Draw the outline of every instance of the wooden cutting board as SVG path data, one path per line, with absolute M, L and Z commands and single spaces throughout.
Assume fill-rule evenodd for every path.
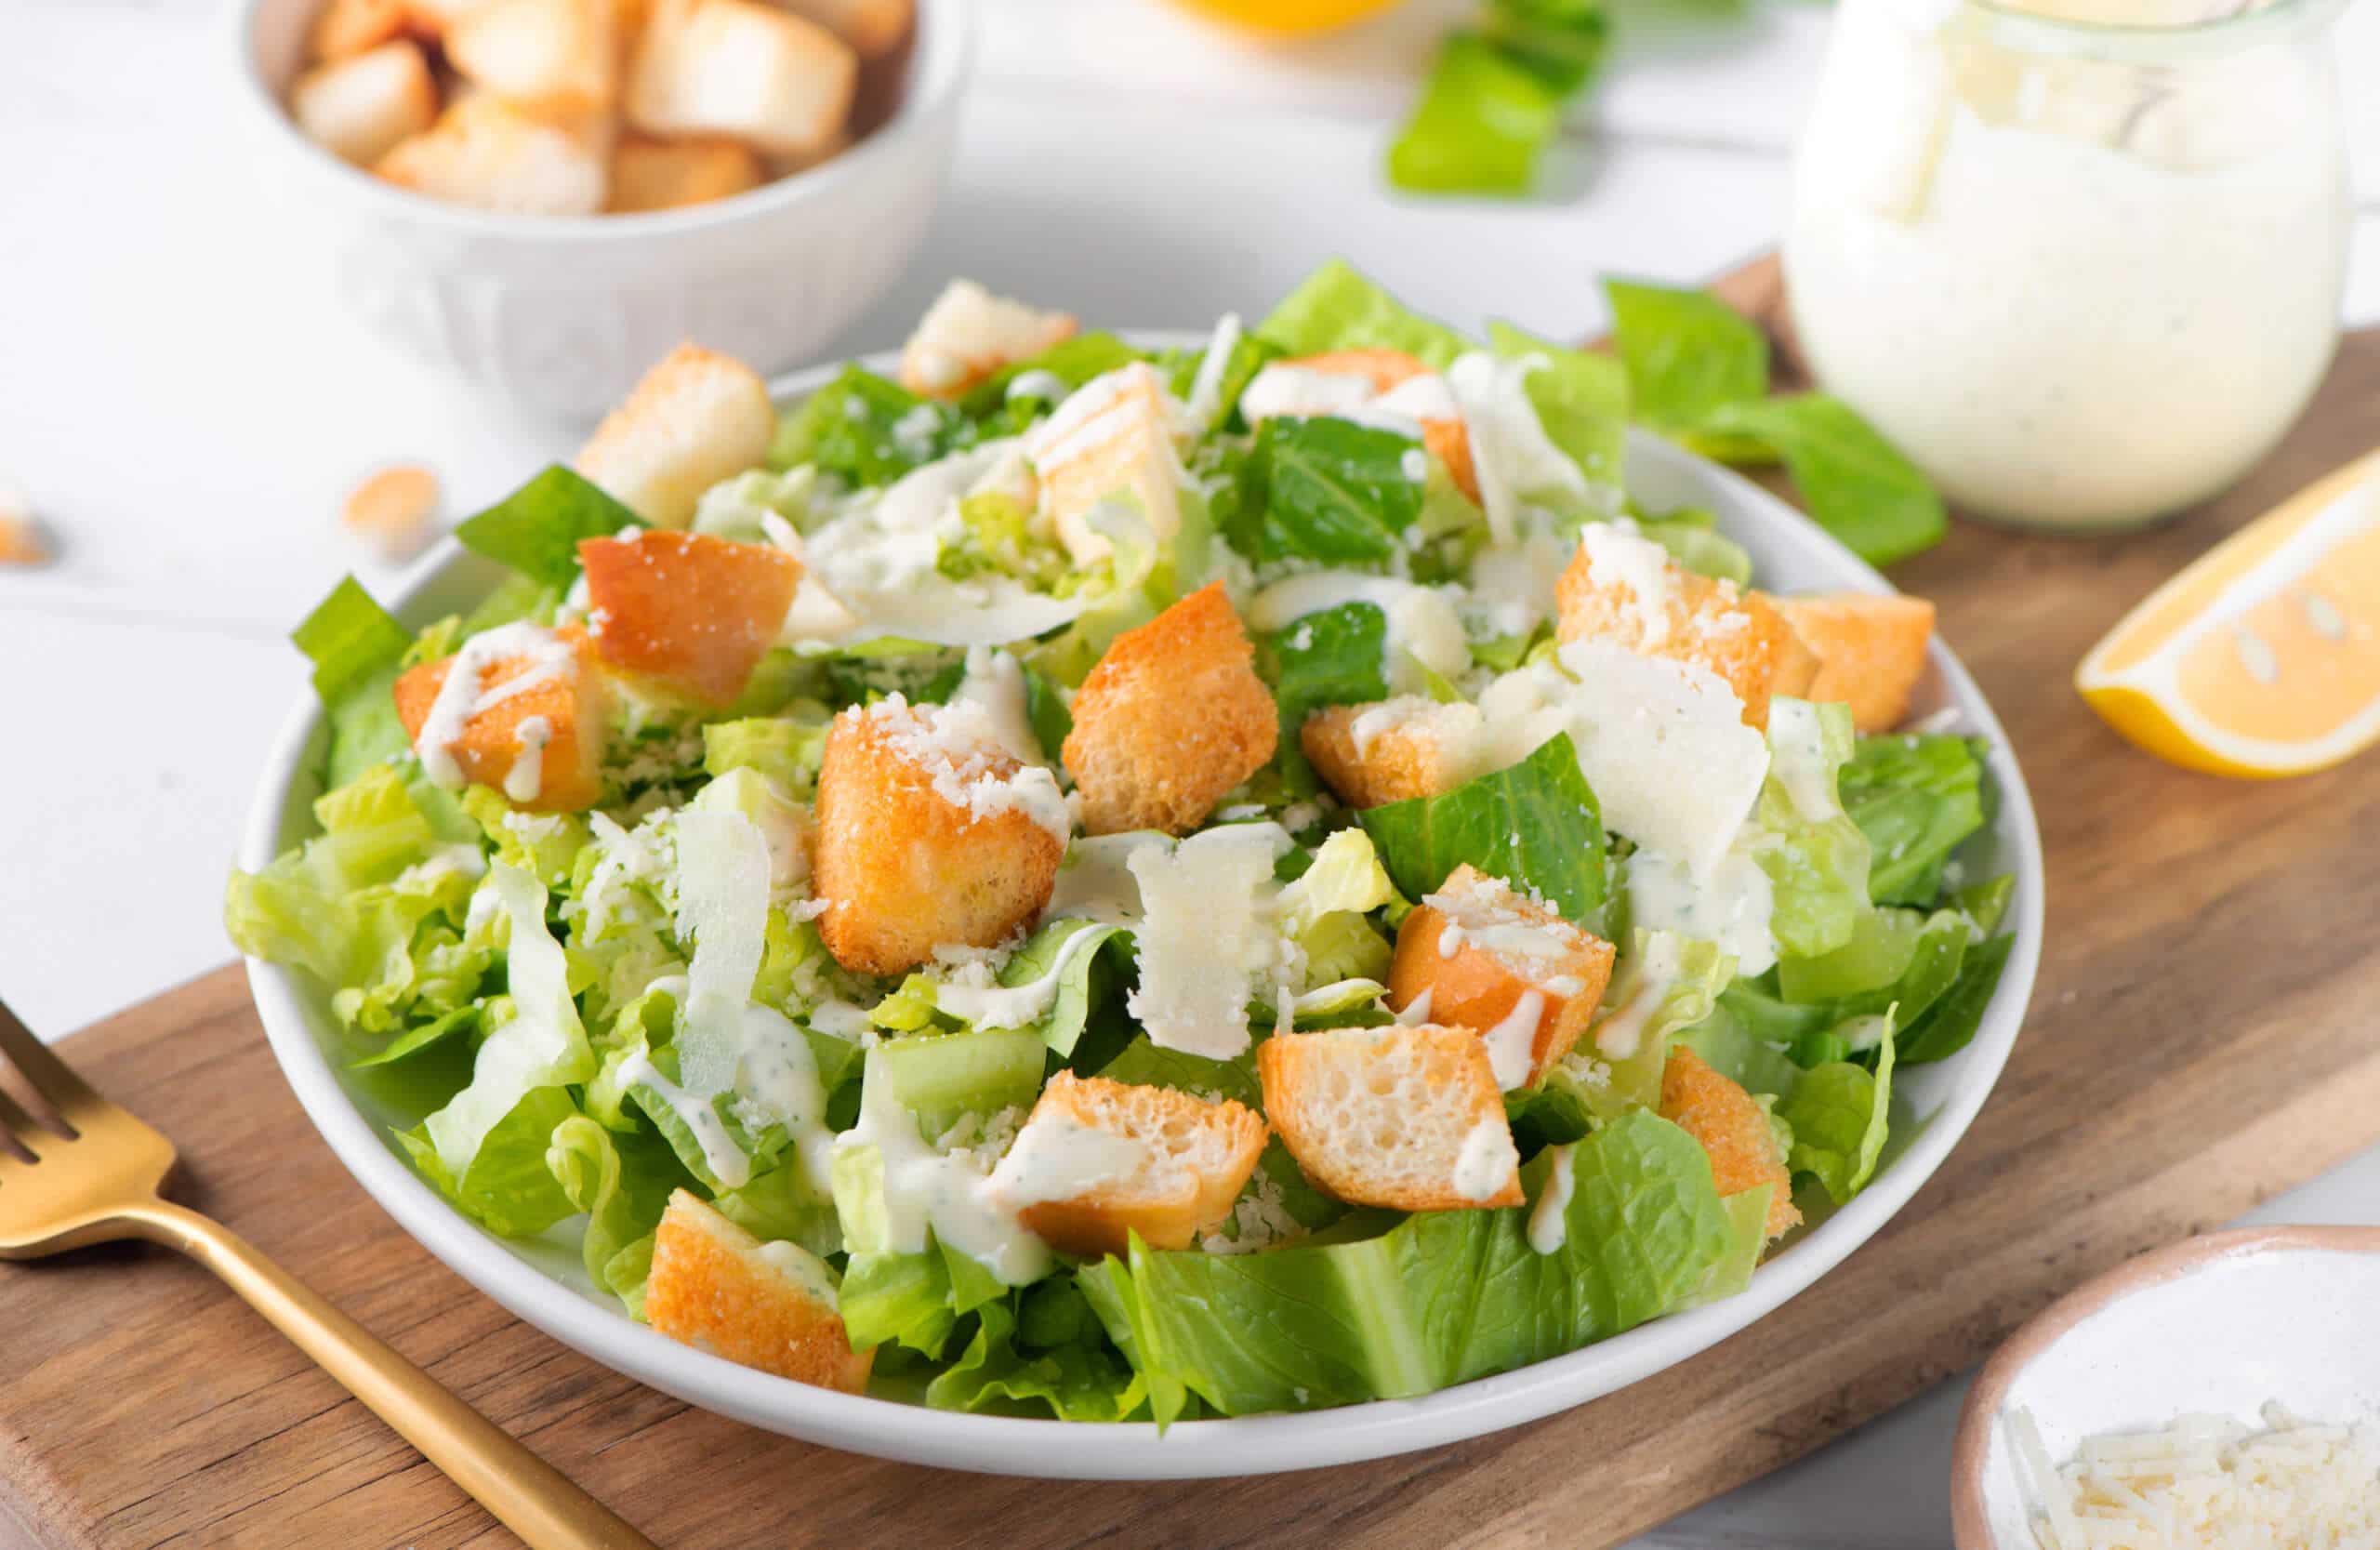
M 1050 1483 L 927 1471 L 813 1448 L 710 1416 L 609 1372 L 509 1318 L 418 1250 L 358 1190 L 310 1129 L 273 1066 L 237 971 L 229 967 L 73 1038 L 65 1051 L 97 1083 L 178 1140 L 188 1165 L 180 1198 L 221 1217 L 673 1550 L 993 1544 L 1014 1550 L 1109 1545 L 1606 1546 L 1800 1456 L 1977 1361 L 2012 1326 L 2082 1278 L 2138 1251 L 2216 1224 L 2380 1141 L 2380 759 L 2282 784 L 2229 783 L 2165 767 L 2121 744 L 2076 698 L 2068 680 L 2078 656 L 2126 607 L 2222 534 L 2380 439 L 2380 331 L 2349 338 L 2311 414 L 2268 465 L 2213 508 L 2139 537 L 2086 541 L 2025 537 L 1965 524 L 1895 578 L 1940 604 L 1942 628 L 2001 712 L 2032 787 L 2049 854 L 2049 934 L 2030 1019 L 2000 1087 L 1944 1168 L 1886 1229 L 1810 1292 L 1704 1356 L 1579 1411 L 1456 1447 L 1321 1473 L 1149 1486 Z M 164 1544 L 262 1550 L 445 1550 L 512 1540 L 204 1273 L 162 1251 L 122 1246 L 33 1267 L 0 1265 L 0 1550 L 123 1550 Z M 1773 312 L 1774 278 L 1747 272 L 1727 294 Z

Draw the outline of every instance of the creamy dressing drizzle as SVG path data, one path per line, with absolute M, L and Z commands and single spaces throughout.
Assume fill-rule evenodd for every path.
M 1383 670 L 1394 695 L 1421 695 L 1428 685 L 1423 668 L 1451 680 L 1466 672 L 1471 665 L 1470 646 L 1455 604 L 1446 589 L 1422 586 L 1399 578 L 1333 569 L 1294 576 L 1260 591 L 1248 608 L 1249 621 L 1257 630 L 1275 631 L 1303 616 L 1355 603 L 1368 603 L 1381 609 L 1385 621 Z
M 1501 1114 L 1479 1120 L 1465 1136 L 1460 1147 L 1450 1182 L 1456 1193 L 1465 1200 L 1483 1201 L 1492 1198 L 1508 1182 L 1518 1164 L 1517 1150 L 1506 1120 Z
M 1395 1014 L 1395 1022 L 1403 1026 L 1415 1027 L 1428 1025 L 1435 987 L 1426 987 Z
M 1020 1223 L 1014 1207 L 998 1199 L 979 1159 L 968 1151 L 938 1152 L 924 1142 L 914 1119 L 892 1093 L 879 1049 L 870 1049 L 864 1070 L 861 1112 L 857 1124 L 834 1141 L 836 1149 L 877 1146 L 882 1165 L 887 1248 L 896 1252 L 920 1252 L 926 1248 L 928 1228 L 940 1242 L 975 1261 L 1004 1285 L 1022 1286 L 1045 1276 L 1052 1263 L 1048 1246 Z
M 543 754 L 551 738 L 551 726 L 548 719 L 540 715 L 522 718 L 515 729 L 518 751 L 503 783 L 504 793 L 513 803 L 523 804 L 534 801 L 541 790 Z
M 1082 1197 L 1099 1189 L 1129 1181 L 1150 1160 L 1150 1148 L 1141 1140 L 1084 1124 L 1065 1114 L 1048 1114 L 1029 1121 L 988 1179 L 990 1192 L 1012 1208 Z
M 967 649 L 963 679 L 951 703 L 972 705 L 981 710 L 997 742 L 1011 756 L 1025 765 L 1046 767 L 1050 762 L 1030 723 L 1025 683 L 1020 664 L 1011 652 L 979 644 Z
M 1223 378 L 1243 332 L 1238 315 L 1227 312 L 1220 319 L 1207 347 L 1180 417 L 1182 430 L 1194 440 L 1206 434 L 1223 417 L 1222 391 Z
M 1138 926 L 1144 918 L 1140 883 L 1131 866 L 1134 857 L 1146 851 L 1170 854 L 1176 843 L 1170 837 L 1155 831 L 1136 831 L 1111 835 L 1085 837 L 1073 841 L 1064 856 L 1051 896 L 1042 911 L 1042 921 L 1077 918 L 1130 928 Z
M 1567 1209 L 1575 1189 L 1575 1146 L 1564 1144 L 1548 1148 L 1551 1164 L 1546 1182 L 1529 1214 L 1527 1238 L 1533 1251 L 1541 1255 L 1556 1252 L 1567 1243 Z
M 476 716 L 554 678 L 575 656 L 575 647 L 545 628 L 519 620 L 472 636 L 455 655 L 415 741 L 415 751 L 432 784 L 446 789 L 460 789 L 466 779 L 452 751 Z M 501 661 L 524 658 L 522 669 L 491 690 L 483 684 L 487 670 Z
M 1705 876 L 1697 880 L 1683 864 L 1651 850 L 1640 849 L 1626 862 L 1625 881 L 1633 923 L 1650 931 L 1665 931 L 1713 942 L 1736 959 L 1738 974 L 1757 975 L 1774 966 L 1777 957 L 1772 932 L 1773 884 L 1745 846 L 1746 837 L 1757 831 L 1750 828 Z
M 1546 992 L 1533 987 L 1526 991 L 1503 1018 L 1481 1035 L 1500 1088 L 1508 1093 L 1527 1084 L 1533 1071 L 1535 1040 L 1547 1005 Z
M 1033 980 L 1014 987 L 943 984 L 935 991 L 937 1010 L 984 1027 L 1029 1028 L 1046 1016 L 1056 998 L 1064 976 L 1077 959 L 1104 943 L 1104 934 L 1087 922 L 1063 944 L 1048 970 Z

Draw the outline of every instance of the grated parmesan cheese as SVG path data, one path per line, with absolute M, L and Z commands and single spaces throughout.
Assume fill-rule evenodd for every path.
M 2320 1425 L 2296 1417 L 2277 1402 L 2263 1407 L 2261 1431 L 2216 1415 L 2183 1415 L 2159 1431 L 2104 1434 L 2086 1438 L 2069 1461 L 2053 1465 L 2030 1413 L 2018 1410 L 2009 1420 L 2011 1437 L 2036 1505 L 2031 1527 L 2042 1550 L 2368 1550 L 2380 1543 L 2380 1425 Z

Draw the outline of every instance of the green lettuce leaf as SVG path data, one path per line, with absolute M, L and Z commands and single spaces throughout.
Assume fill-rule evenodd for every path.
M 1869 840 L 1871 854 L 1870 892 L 1875 903 L 1928 906 L 1940 896 L 1945 864 L 1955 848 L 1984 824 L 1981 759 L 1986 750 L 1978 740 L 1942 735 L 1893 734 L 1858 738 L 1852 760 L 1841 770 L 1839 788 L 1847 813 Z
M 618 1293 L 622 1291 L 608 1278 L 615 1261 L 632 1245 L 654 1235 L 674 1189 L 690 1181 L 666 1144 L 650 1133 L 615 1133 L 582 1114 L 574 1113 L 552 1130 L 543 1160 L 573 1209 L 588 1216 L 580 1247 L 588 1277 Z
M 324 709 L 327 731 L 325 786 L 344 786 L 376 765 L 405 752 L 411 747 L 390 692 L 414 638 L 350 576 L 343 579 L 292 633 L 291 639 L 313 664 L 312 682 Z
M 962 1318 L 1001 1301 L 1010 1291 L 974 1261 L 931 1240 L 921 1252 L 854 1252 L 844 1272 L 838 1305 L 853 1350 L 866 1350 L 890 1342 L 931 1358 L 940 1358 Z
M 781 419 L 768 456 L 768 466 L 780 470 L 809 463 L 858 487 L 882 486 L 971 443 L 974 430 L 955 407 L 923 398 L 853 364 Z
M 1227 1416 L 1414 1396 L 1555 1356 L 1660 1316 L 1693 1296 L 1728 1250 L 1730 1228 L 1700 1146 L 1676 1126 L 1642 1111 L 1619 1119 L 1577 1145 L 1565 1245 L 1540 1256 L 1527 1243 L 1527 1208 L 1413 1213 L 1379 1237 L 1236 1255 L 1153 1251 L 1135 1239 L 1129 1256 L 1086 1269 L 1078 1279 L 1116 1343 L 1147 1382 L 1153 1411 L 1163 1421 L 1191 1393 Z
M 1752 564 L 1749 552 L 1733 540 L 1714 531 L 1708 512 L 1673 513 L 1659 519 L 1640 519 L 1639 525 L 1642 535 L 1661 545 L 1681 566 L 1703 576 L 1733 581 L 1742 588 L 1752 580 Z
M 1441 371 L 1474 345 L 1456 330 L 1406 310 L 1395 298 L 1341 259 L 1332 259 L 1315 271 L 1260 324 L 1255 334 L 1288 356 L 1300 357 L 1340 350 L 1369 347 L 1399 350 Z
M 1109 1422 L 1125 1420 L 1145 1404 L 1145 1384 L 1106 1338 L 1080 1292 L 1070 1280 L 1051 1280 L 1025 1292 L 1023 1315 L 1012 1312 L 1005 1300 L 985 1304 L 967 1346 L 928 1384 L 926 1400 L 936 1408 L 966 1411 L 1051 1415 L 1065 1421 Z M 1089 1328 L 1070 1327 L 1066 1338 L 1033 1345 L 1026 1342 L 1036 1327 L 1058 1321 L 1043 1311 L 1063 1299 L 1080 1305 Z
M 1262 669 L 1273 686 L 1280 721 L 1277 761 L 1289 778 L 1291 795 L 1308 795 L 1318 786 L 1301 749 L 1298 733 L 1314 711 L 1334 705 L 1368 703 L 1388 697 L 1386 661 L 1387 625 L 1384 611 L 1374 603 L 1352 602 L 1300 617 L 1263 639 Z
M 1398 432 L 1333 417 L 1276 417 L 1262 423 L 1242 474 L 1241 503 L 1234 546 L 1260 563 L 1292 558 L 1336 565 L 1383 564 L 1403 548 L 1404 535 L 1422 512 L 1427 479 L 1409 470 L 1408 455 L 1421 451 L 1419 443 Z
M 972 418 L 982 419 L 998 415 L 1009 406 L 1009 388 L 1018 377 L 1030 373 L 1046 373 L 1058 378 L 1070 390 L 1079 388 L 1096 378 L 1150 356 L 1110 333 L 1097 330 L 1077 334 L 1036 356 L 1004 366 L 962 397 L 959 407 Z M 1019 403 L 1045 412 L 1051 401 L 1038 395 Z
M 842 1252 L 844 1247 L 832 1196 L 812 1183 L 801 1168 L 793 1164 L 788 1155 L 736 1189 L 721 1192 L 712 1202 L 715 1208 L 762 1241 L 789 1241 L 820 1257 Z
M 1412 899 L 1435 891 L 1457 867 L 1464 863 L 1535 894 L 1573 921 L 1592 922 L 1606 895 L 1606 844 L 1597 803 L 1581 773 L 1569 736 L 1563 733 L 1509 769 L 1472 780 L 1445 794 L 1375 806 L 1356 815 L 1397 889 Z
M 1902 1063 L 1913 1065 L 1940 1061 L 1963 1050 L 1973 1039 L 1996 991 L 2015 940 L 2011 934 L 2001 934 L 1978 943 L 1964 956 L 1955 983 L 1923 1015 L 1912 1018 L 1903 1043 Z
M 1723 406 L 1760 400 L 1767 393 L 1769 376 L 1768 341 L 1755 325 L 1709 293 L 1607 277 L 1603 285 L 1613 316 L 1613 337 L 1627 377 L 1635 417 L 1671 435 L 1697 431 Z
M 1843 810 L 1838 792 L 1839 772 L 1853 753 L 1854 735 L 1847 707 L 1779 697 L 1773 702 L 1768 735 L 1772 751 L 1772 766 L 1755 806 L 1754 820 L 1770 837 L 1752 850 L 1756 861 L 1771 881 L 1773 902 L 1771 927 L 1780 957 L 1817 957 L 1843 947 L 1868 908 L 1870 848 L 1866 837 Z
M 1932 548 L 1948 532 L 1945 503 L 1920 470 L 1844 403 L 1825 394 L 1808 393 L 1720 405 L 1702 420 L 1703 430 L 1752 442 L 1769 449 L 1783 462 L 1812 519 L 1871 564 L 1889 564 Z
M 580 573 L 577 545 L 586 538 L 607 537 L 640 521 L 633 510 L 564 465 L 551 465 L 498 503 L 462 522 L 456 535 L 467 547 L 544 585 L 567 587 Z
M 1559 130 L 1566 90 L 1482 32 L 1460 29 L 1443 39 L 1420 100 L 1388 152 L 1387 175 L 1394 187 L 1416 192 L 1514 195 L 1526 193 L 1534 182 L 1539 156 Z
M 1606 1119 L 1633 1109 L 1658 1107 L 1668 1051 L 1675 1034 L 1710 1017 L 1734 974 L 1735 960 L 1713 943 L 1665 931 L 1633 930 L 1585 1043 L 1548 1073 L 1548 1087 L 1571 1093 L 1588 1113 Z M 1615 1057 L 1603 1056 L 1597 1040 L 1606 1033 L 1624 1033 L 1628 1052 Z
M 424 1177 L 462 1213 L 502 1237 L 531 1237 L 573 1214 L 576 1208 L 546 1162 L 547 1152 L 553 1132 L 578 1112 L 565 1089 L 551 1085 L 530 1088 L 474 1142 L 467 1165 L 457 1172 L 448 1168 L 427 1123 L 394 1134 Z
M 813 722 L 782 717 L 754 718 L 708 723 L 702 728 L 705 773 L 716 778 L 737 769 L 748 768 L 772 778 L 792 793 L 806 794 L 814 790 L 829 725 L 823 715 Z
M 1877 1049 L 1875 1071 L 1847 1061 L 1830 1062 L 1806 1071 L 1778 1106 L 1778 1115 L 1790 1125 L 1793 1137 L 1788 1165 L 1793 1172 L 1813 1174 L 1838 1205 L 1850 1200 L 1871 1178 L 1886 1137 L 1895 1055 L 1895 1039 L 1888 1022 Z

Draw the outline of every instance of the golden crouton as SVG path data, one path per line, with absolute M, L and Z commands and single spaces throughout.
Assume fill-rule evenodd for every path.
M 340 523 L 350 535 L 371 548 L 386 563 L 400 564 L 414 559 L 435 534 L 439 495 L 438 479 L 428 470 L 415 465 L 399 465 L 379 470 L 358 484 L 342 504 Z
M 404 34 L 412 19 L 406 0 L 328 0 L 313 20 L 309 37 L 309 58 L 320 61 L 336 61 L 369 51 Z
M 725 707 L 741 695 L 754 669 L 775 642 L 802 574 L 800 561 L 773 547 L 670 530 L 649 530 L 631 537 L 582 539 L 578 549 L 588 585 L 588 631 L 601 656 L 615 667 L 657 678 L 697 699 Z
M 1274 1035 L 1257 1046 L 1266 1115 L 1308 1179 L 1345 1202 L 1415 1211 L 1510 1206 L 1523 1203 L 1517 1153 L 1486 1046 L 1470 1029 L 1428 1024 Z
M 447 60 L 467 79 L 522 106 L 563 113 L 607 110 L 615 99 L 620 44 L 615 34 L 614 0 L 495 0 L 457 20 L 443 41 Z
M 608 698 L 584 633 L 566 626 L 554 631 L 559 660 L 548 664 L 528 654 L 499 657 L 482 668 L 473 709 L 448 752 L 467 782 L 495 788 L 523 811 L 579 811 L 593 805 L 602 795 L 601 766 Z M 435 701 L 458 658 L 451 656 L 406 669 L 392 685 L 396 707 L 409 738 L 418 745 Z M 535 673 L 531 687 L 498 696 L 510 680 Z
M 1026 451 L 1041 482 L 1041 506 L 1077 564 L 1091 564 L 1112 553 L 1113 544 L 1089 523 L 1090 514 L 1102 499 L 1120 493 L 1134 497 L 1157 539 L 1169 542 L 1180 527 L 1179 488 L 1184 477 L 1172 441 L 1172 420 L 1163 382 L 1145 363 L 1135 363 L 1087 384 L 1027 435 Z
M 744 140 L 765 152 L 800 155 L 821 150 L 840 132 L 851 109 L 858 64 L 852 48 L 822 26 L 756 0 L 656 0 L 631 55 L 625 107 L 633 127 L 654 136 L 725 136 Z
M 760 160 L 750 148 L 735 141 L 721 139 L 666 142 L 627 135 L 614 148 L 610 172 L 607 212 L 624 214 L 676 208 L 725 198 L 760 185 L 763 173 Z
M 1766 1236 L 1773 1240 L 1802 1220 L 1791 1196 L 1791 1179 L 1765 1107 L 1738 1083 L 1712 1069 L 1691 1050 L 1681 1047 L 1671 1051 L 1664 1067 L 1659 1113 L 1690 1133 L 1709 1155 L 1718 1193 L 1723 1199 L 1765 1185 L 1773 1186 L 1766 1221 Z
M 1388 978 L 1388 1004 L 1402 1014 L 1416 1007 L 1434 1023 L 1463 1027 L 1489 1039 L 1491 1061 L 1506 1089 L 1531 1085 L 1575 1047 L 1594 1013 L 1611 975 L 1616 947 L 1465 863 L 1408 913 L 1400 928 Z
M 774 432 L 774 412 L 764 379 L 740 361 L 687 343 L 648 371 L 628 399 L 609 415 L 576 457 L 575 470 L 655 526 L 676 529 L 689 525 L 702 493 L 716 483 L 759 465 Z
M 826 946 L 844 968 L 877 974 L 897 974 L 930 960 L 937 946 L 995 947 L 1036 916 L 1051 896 L 1064 847 L 1064 802 L 1048 771 L 1022 766 L 1000 747 L 996 728 L 977 707 L 908 706 L 897 695 L 868 708 L 846 709 L 831 725 L 818 782 L 813 889 L 827 905 L 820 923 Z
M 1845 593 L 1777 600 L 1775 604 L 1818 659 L 1818 671 L 1805 693 L 1809 699 L 1847 703 L 1858 732 L 1874 734 L 1893 729 L 1905 718 L 1911 695 L 1923 673 L 1935 620 L 1935 606 L 1925 600 L 1895 594 Z
M 1062 748 L 1062 762 L 1078 788 L 1084 828 L 1093 835 L 1152 828 L 1181 835 L 1197 827 L 1222 797 L 1269 762 L 1278 740 L 1277 710 L 1273 696 L 1252 669 L 1253 649 L 1219 581 L 1176 602 L 1153 620 L 1117 636 L 1085 680 L 1072 705 L 1073 725 Z
M 865 1391 L 874 1352 L 853 1352 L 838 1307 L 831 1269 L 790 1242 L 764 1245 L 746 1229 L 683 1189 L 674 1191 L 654 1236 L 643 1311 L 650 1327 L 698 1350 L 795 1381 L 853 1394 Z
M 416 36 L 434 41 L 443 40 L 467 18 L 492 4 L 496 0 L 406 0 L 406 25 Z
M 1371 382 L 1375 394 L 1384 394 L 1407 380 L 1431 373 L 1425 363 L 1405 352 L 1386 348 L 1357 348 L 1283 361 L 1280 364 L 1316 372 L 1365 378 Z M 1431 417 L 1420 419 L 1424 446 L 1446 464 L 1456 484 L 1474 501 L 1481 498 L 1465 425 L 1460 418 Z
M 593 215 L 603 205 L 608 128 L 598 116 L 563 121 L 536 115 L 483 91 L 459 96 L 428 130 L 398 142 L 371 169 L 385 180 L 444 202 L 510 215 L 562 217 Z
M 1580 549 L 1558 580 L 1559 638 L 1566 643 L 1584 639 L 1605 639 L 1637 654 L 1695 663 L 1724 680 L 1741 701 L 1746 724 L 1765 728 L 1771 696 L 1806 686 L 1816 660 L 1776 608 L 1762 594 L 1741 591 L 1730 580 L 1708 578 L 1674 563 L 1657 544 L 1615 523 L 1590 523 L 1583 533 Z
M 977 283 L 960 278 L 950 283 L 923 314 L 904 348 L 900 368 L 900 382 L 912 392 L 941 399 L 954 399 L 1007 366 L 1037 356 L 1075 336 L 1076 318 L 991 294 Z
M 367 167 L 406 139 L 428 130 L 438 114 L 438 97 L 429 66 L 417 45 L 400 37 L 365 51 L 335 60 L 299 76 L 291 89 L 291 113 L 305 135 L 350 164 Z
M 1174 1089 L 1076 1077 L 1063 1070 L 1052 1077 L 990 1185 L 1013 1208 L 1025 1226 L 1061 1252 L 1090 1257 L 1126 1253 L 1133 1232 L 1155 1249 L 1182 1250 L 1225 1220 L 1258 1162 L 1268 1132 L 1263 1117 L 1236 1102 L 1208 1103 Z M 1113 1163 L 1086 1181 L 1074 1132 L 1094 1130 L 1126 1155 L 1115 1160 L 1089 1153 L 1091 1161 Z
M 865 60 L 876 60 L 892 50 L 908 33 L 914 17 L 914 0 L 781 0 L 787 8 L 835 33 Z
M 1399 801 L 1441 795 L 1480 774 L 1487 749 L 1479 708 L 1466 702 L 1439 703 L 1424 696 L 1402 696 L 1381 703 L 1328 707 L 1309 716 L 1299 732 L 1301 748 L 1326 785 L 1347 806 L 1362 809 Z

